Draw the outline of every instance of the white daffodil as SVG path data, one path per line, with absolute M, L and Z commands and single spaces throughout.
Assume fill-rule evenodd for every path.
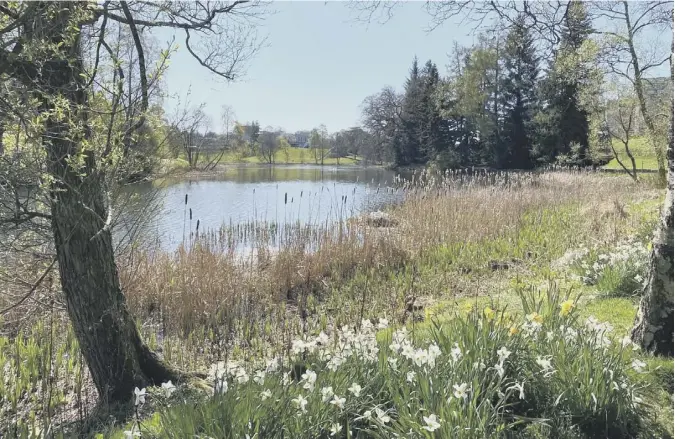
M 510 351 L 505 347 L 501 347 L 497 352 L 497 354 L 499 358 L 499 362 L 502 363 L 510 356 L 512 352 Z
M 343 409 L 346 401 L 346 398 L 342 397 L 337 396 L 339 395 L 334 395 L 332 401 L 331 399 L 330 404 L 334 405 L 341 410 Z
M 257 384 L 259 385 L 263 385 L 264 383 L 266 373 L 262 370 L 259 371 L 257 371 L 254 375 L 253 381 Z
M 378 324 L 377 323 L 377 328 L 381 330 L 384 329 L 386 329 L 389 325 L 389 323 L 387 319 L 385 318 L 380 318 Z
M 414 382 L 416 376 L 416 373 L 413 371 L 411 371 L 407 373 L 406 378 L 407 382 L 411 383 L 415 383 Z
M 307 370 L 301 377 L 304 382 L 303 388 L 307 389 L 311 391 L 315 388 L 314 387 L 317 377 L 317 374 L 311 370 Z
M 453 385 L 453 394 L 455 398 L 462 399 L 466 399 L 468 395 L 468 391 L 470 390 L 467 383 L 463 383 L 458 385 L 457 384 Z
M 330 430 L 330 436 L 333 436 L 337 434 L 342 430 L 342 426 L 340 424 L 336 423 L 333 423 Z
M 423 419 L 426 424 L 426 425 L 422 427 L 424 429 L 430 432 L 432 432 L 440 428 L 440 419 L 437 418 L 435 414 L 431 414 L 427 417 L 423 415 Z
M 544 357 L 538 356 L 536 360 L 536 363 L 542 368 L 542 372 L 543 372 L 548 375 L 549 375 L 554 372 L 552 364 L 550 358 L 546 358 Z
M 161 384 L 161 387 L 164 393 L 165 397 L 169 398 L 173 393 L 176 389 L 171 380 L 168 380 L 170 381 Z
M 643 372 L 645 367 L 647 366 L 646 363 L 638 359 L 633 359 L 631 366 L 636 372 L 641 373 Z
M 302 412 L 306 412 L 306 406 L 308 403 L 307 399 L 306 399 L 301 395 L 300 395 L 296 398 L 292 399 L 292 403 Z
M 260 393 L 261 400 L 264 401 L 272 396 L 272 392 L 268 389 L 266 389 Z
M 323 387 L 321 390 L 322 398 L 322 402 L 327 402 L 334 396 L 333 388 L 330 386 L 326 387 Z
M 139 431 L 127 430 L 123 431 L 124 439 L 132 439 L 136 437 L 140 437 L 141 435 Z
M 377 418 L 378 421 L 383 425 L 388 423 L 392 420 L 391 419 L 386 413 L 386 412 L 377 407 L 375 407 L 375 411 Z
M 360 385 L 356 383 L 352 383 L 351 387 L 347 389 L 349 390 L 348 391 L 352 393 L 355 397 L 359 397 L 362 389 Z
M 146 392 L 146 388 L 140 389 L 136 386 L 134 390 L 135 400 L 135 404 L 137 407 L 140 403 L 141 404 L 145 403 Z
M 450 354 L 453 362 L 457 362 L 462 356 L 462 352 L 457 343 L 455 343 L 453 348 L 451 350 Z

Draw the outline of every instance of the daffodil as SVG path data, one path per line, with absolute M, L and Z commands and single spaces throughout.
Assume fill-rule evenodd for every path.
M 500 363 L 502 363 L 510 356 L 512 352 L 510 351 L 505 347 L 501 347 L 497 352 L 497 354 L 499 358 Z
M 268 389 L 266 389 L 260 393 L 261 400 L 264 401 L 272 396 L 272 392 Z
M 330 430 L 330 436 L 333 436 L 337 434 L 342 430 L 342 426 L 338 423 L 333 423 Z
M 170 381 L 161 384 L 161 387 L 164 393 L 164 394 L 167 398 L 171 396 L 175 390 L 176 389 L 171 380 L 168 380 Z
M 490 321 L 494 319 L 496 313 L 495 312 L 492 308 L 488 307 L 485 307 L 484 311 L 484 315 L 487 320 Z
M 431 414 L 427 417 L 423 415 L 423 419 L 426 425 L 422 427 L 424 429 L 430 432 L 432 432 L 440 428 L 440 421 L 435 414 Z
M 534 322 L 538 324 L 542 324 L 543 322 L 543 316 L 536 312 L 530 313 L 532 314 L 527 315 L 527 319 L 532 322 Z
M 337 396 L 339 395 L 334 395 L 332 401 L 331 399 L 330 404 L 334 405 L 341 410 L 343 409 L 346 401 L 346 398 L 342 397 Z
M 322 398 L 322 402 L 327 402 L 334 396 L 333 388 L 330 386 L 326 387 L 323 387 L 321 390 Z
M 291 400 L 294 405 L 302 412 L 306 412 L 306 406 L 308 403 L 307 399 L 306 399 L 301 395 L 298 396 L 298 397 Z
M 347 389 L 349 390 L 348 391 L 352 393 L 355 397 L 359 397 L 362 389 L 360 385 L 356 383 L 352 383 L 351 387 Z
M 561 308 L 560 313 L 561 316 L 567 316 L 575 306 L 573 301 L 569 299 L 561 303 L 560 308 Z
M 458 399 L 466 399 L 468 395 L 468 391 L 470 390 L 467 383 L 463 383 L 458 385 L 457 384 L 453 385 L 453 395 Z
M 146 388 L 140 389 L 136 386 L 134 390 L 135 400 L 135 404 L 137 407 L 140 403 L 141 404 L 145 403 L 146 392 Z
M 519 330 L 517 327 L 513 326 L 509 329 L 509 336 L 512 336 L 518 334 Z
M 377 419 L 380 423 L 384 425 L 391 421 L 391 419 L 386 413 L 386 412 L 377 407 L 375 407 L 375 411 L 376 413 Z

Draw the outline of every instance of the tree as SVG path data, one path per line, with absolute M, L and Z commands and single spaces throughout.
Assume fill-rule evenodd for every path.
M 328 133 L 325 125 L 322 124 L 317 128 L 314 129 L 310 135 L 310 148 L 312 151 L 314 158 L 315 164 L 324 164 L 325 157 L 327 157 L 330 152 L 330 149 L 327 144 L 328 142 Z
M 237 34 L 244 29 L 224 22 L 229 15 L 248 11 L 255 13 L 254 5 L 213 3 L 159 4 L 139 1 L 131 6 L 125 2 L 40 3 L 0 2 L 0 76 L 18 80 L 37 103 L 39 135 L 45 152 L 45 168 L 50 194 L 48 211 L 23 211 L 17 220 L 25 220 L 39 216 L 50 222 L 63 293 L 69 317 L 101 401 L 112 403 L 128 401 L 133 394 L 133 388 L 181 379 L 185 376 L 164 364 L 143 342 L 127 307 L 119 282 L 110 227 L 111 210 L 107 200 L 105 165 L 111 152 L 99 149 L 90 141 L 94 134 L 89 127 L 94 91 L 93 85 L 103 57 L 98 54 L 108 46 L 106 26 L 113 22 L 127 27 L 132 36 L 137 57 L 142 97 L 142 112 L 131 127 L 134 131 L 144 124 L 144 112 L 148 110 L 146 61 L 138 27 L 181 29 L 185 34 L 185 47 L 198 62 L 214 73 L 228 79 L 238 76 L 242 62 L 255 52 L 257 45 L 251 42 L 250 34 Z M 91 65 L 85 63 L 82 47 L 89 44 L 96 46 L 96 58 Z M 194 38 L 209 33 L 208 44 L 195 44 Z
M 573 146 L 576 146 L 576 157 L 568 164 L 589 165 L 589 114 L 582 102 L 583 86 L 592 79 L 595 67 L 589 64 L 584 49 L 593 30 L 585 5 L 580 1 L 572 1 L 569 6 L 567 13 L 561 27 L 561 41 L 555 52 L 546 77 L 542 82 L 541 97 L 546 104 L 539 116 L 541 124 L 539 141 L 536 154 L 546 162 L 551 162 L 560 156 L 570 157 Z
M 624 170 L 634 181 L 638 180 L 637 168 L 635 159 L 629 147 L 629 143 L 635 132 L 635 126 L 639 111 L 637 101 L 632 87 L 619 87 L 615 98 L 611 100 L 606 104 L 605 115 L 605 126 L 610 137 L 610 146 L 613 156 Z M 626 166 L 616 150 L 613 140 L 620 142 L 623 145 L 624 151 L 630 162 L 631 170 Z
M 503 132 L 507 149 L 505 165 L 510 168 L 527 169 L 532 168 L 531 152 L 533 148 L 534 138 L 533 114 L 537 104 L 536 99 L 538 68 L 538 62 L 535 52 L 534 41 L 525 25 L 525 19 L 515 21 L 507 37 L 505 49 L 505 67 L 506 73 L 503 86 L 503 95 L 505 111 L 505 124 Z
M 275 132 L 270 128 L 268 128 L 260 133 L 259 139 L 259 143 L 258 152 L 260 157 L 266 162 L 270 164 L 274 164 L 275 156 L 276 153 L 279 148 L 279 133 Z
M 646 351 L 661 355 L 672 356 L 674 347 L 673 329 L 674 291 L 674 238 L 673 233 L 674 223 L 673 172 L 674 156 L 673 137 L 675 129 L 674 116 L 671 111 L 669 118 L 670 131 L 667 154 L 668 169 L 666 195 L 659 222 L 656 227 L 652 245 L 647 282 L 643 291 L 634 326 L 631 333 L 631 339 Z M 673 63 L 672 56 L 670 62 L 670 78 L 674 80 Z M 671 42 L 671 56 L 673 53 L 673 46 Z
M 409 72 L 409 77 L 406 82 L 401 114 L 400 130 L 397 130 L 394 141 L 394 163 L 399 166 L 413 164 L 422 162 L 422 153 L 421 137 L 423 122 L 424 96 L 423 81 L 416 56 Z
M 670 38 L 663 36 L 660 41 L 672 41 L 673 7 L 670 1 L 644 2 L 612 1 L 614 2 L 598 2 L 594 4 L 594 14 L 614 24 L 614 28 L 600 33 L 605 36 L 603 61 L 609 73 L 629 82 L 634 88 L 641 114 L 648 131 L 650 140 L 656 154 L 659 171 L 662 181 L 666 179 L 666 161 L 661 141 L 667 143 L 666 139 L 660 138 L 655 116 L 648 107 L 645 89 L 645 79 L 653 69 L 660 67 L 669 61 L 672 55 L 665 45 L 649 43 L 645 44 L 641 41 L 650 29 L 654 31 L 667 30 Z
M 392 142 L 400 126 L 403 96 L 387 85 L 379 93 L 366 97 L 361 105 L 362 111 L 362 122 L 364 127 L 373 137 L 372 142 L 364 143 L 358 152 L 367 160 L 382 161 L 393 158 Z

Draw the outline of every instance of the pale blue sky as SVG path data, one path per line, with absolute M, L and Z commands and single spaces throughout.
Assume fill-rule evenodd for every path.
M 262 127 L 270 125 L 288 131 L 309 130 L 323 123 L 332 132 L 360 124 L 360 105 L 365 97 L 390 84 L 401 91 L 414 55 L 423 63 L 429 58 L 437 64 L 442 75 L 446 74 L 446 65 L 455 41 L 462 45 L 470 45 L 476 38 L 468 26 L 463 27 L 449 21 L 432 32 L 426 31 L 431 19 L 424 9 L 424 1 L 398 4 L 390 21 L 383 24 L 374 21 L 368 25 L 359 21 L 347 2 L 331 1 L 274 1 L 271 7 L 275 12 L 260 23 L 259 34 L 268 36 L 268 43 L 250 63 L 244 77 L 233 83 L 227 83 L 204 69 L 183 49 L 174 54 L 165 81 L 167 89 L 171 95 L 185 97 L 189 89 L 191 105 L 206 103 L 205 110 L 212 120 L 211 131 L 222 132 L 221 108 L 224 103 L 233 107 L 237 120 L 244 122 L 257 120 Z M 663 42 L 663 36 L 651 31 L 650 38 L 642 42 L 648 46 Z M 664 65 L 647 76 L 668 75 L 668 65 Z M 167 99 L 164 106 L 170 113 L 175 106 L 175 100 Z M 157 36 L 162 42 L 171 35 Z M 663 47 L 668 50 L 670 38 Z
M 454 40 L 470 45 L 474 36 L 467 36 L 469 30 L 448 24 L 430 33 L 424 31 L 430 20 L 421 2 L 404 4 L 397 7 L 393 18 L 385 24 L 372 23 L 368 26 L 356 21 L 354 12 L 343 2 L 303 1 L 274 2 L 272 6 L 276 13 L 268 17 L 261 26 L 260 33 L 268 35 L 269 46 L 263 49 L 251 62 L 243 80 L 228 84 L 220 81 L 196 63 L 184 49 L 174 55 L 165 81 L 170 93 L 184 96 L 191 86 L 191 103 L 207 102 L 206 112 L 213 118 L 213 131 L 221 131 L 220 116 L 221 106 L 226 103 L 232 106 L 239 121 L 258 120 L 262 126 L 279 126 L 289 131 L 311 129 L 323 123 L 331 132 L 359 124 L 361 103 L 366 96 L 378 92 L 385 84 L 401 89 L 415 54 L 422 62 L 432 58 L 443 74 Z

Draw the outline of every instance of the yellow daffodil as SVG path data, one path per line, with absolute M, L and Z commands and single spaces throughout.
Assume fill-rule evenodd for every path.
M 562 302 L 560 306 L 561 309 L 560 314 L 562 316 L 567 316 L 575 306 L 574 302 L 571 300 L 567 300 L 563 302 Z
M 487 306 L 484 310 L 484 314 L 486 319 L 489 320 L 493 320 L 495 316 L 495 312 L 492 308 L 488 307 Z
M 519 331 L 517 327 L 513 326 L 509 329 L 509 335 L 512 336 L 518 333 Z
M 539 324 L 542 324 L 543 322 L 543 316 L 542 316 L 536 312 L 530 313 L 527 317 L 529 321 L 533 321 Z

